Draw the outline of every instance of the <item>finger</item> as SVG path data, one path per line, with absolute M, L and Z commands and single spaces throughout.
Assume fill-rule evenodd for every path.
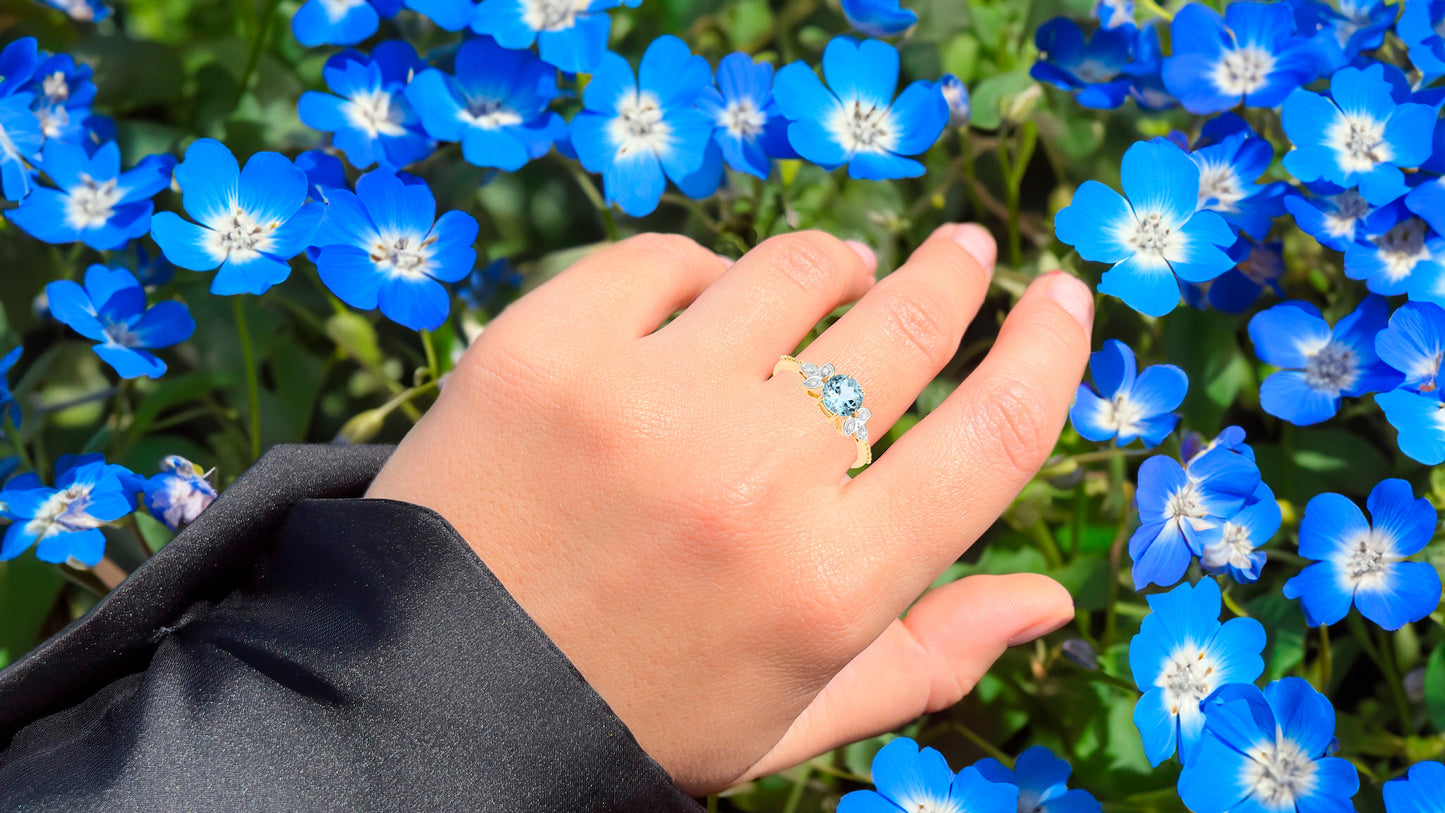
M 996 246 L 989 232 L 975 224 L 950 224 L 941 227 L 920 246 L 905 265 L 882 279 L 848 312 L 802 352 L 806 360 L 816 364 L 833 363 L 838 372 L 855 378 L 866 392 L 864 404 L 872 414 L 867 427 L 872 436 L 881 435 L 912 404 L 923 387 L 952 359 L 963 335 L 987 293 L 996 256 Z M 857 450 L 820 433 L 819 438 L 837 450 L 838 460 L 851 464 Z M 779 375 L 778 397 L 797 398 L 798 377 Z
M 659 335 L 670 334 L 695 343 L 699 352 L 744 368 L 762 380 L 769 376 L 780 355 L 791 353 L 812 328 L 834 309 L 861 296 L 872 284 L 877 263 L 872 251 L 860 243 L 846 242 L 822 232 L 807 231 L 770 238 L 740 259 Z
M 900 601 L 905 602 L 961 554 L 1008 506 L 1053 451 L 1089 356 L 1093 295 L 1081 281 L 1060 272 L 1036 279 L 1005 320 L 995 345 L 980 366 L 935 410 L 897 440 L 877 462 L 847 484 L 845 491 L 860 519 L 889 528 L 892 537 L 902 541 L 899 566 L 909 569 L 899 581 Z
M 1074 617 L 1070 594 L 1054 580 L 1036 573 L 1005 576 L 973 576 L 926 593 L 902 620 L 893 622 L 884 633 L 834 677 L 791 726 L 780 742 L 738 781 L 775 773 L 832 749 L 898 727 L 922 715 L 948 708 L 963 698 L 1006 649 L 1056 630 Z
M 672 314 L 685 308 L 727 271 L 727 261 L 690 239 L 679 235 L 648 233 L 629 238 L 586 256 L 512 306 L 518 322 L 524 319 L 545 325 L 551 330 L 575 330 L 584 324 L 588 331 L 609 330 L 632 339 L 652 333 Z

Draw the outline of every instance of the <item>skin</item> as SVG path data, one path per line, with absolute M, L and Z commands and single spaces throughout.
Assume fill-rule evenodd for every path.
M 397 449 L 366 495 L 427 506 L 448 520 L 683 790 L 700 796 L 786 767 L 958 702 L 1007 647 L 1046 634 L 1073 618 L 1069 594 L 1041 575 L 977 576 L 924 592 L 1003 512 L 1052 451 L 1088 358 L 1094 301 L 1086 285 L 1062 273 L 1035 280 L 1007 318 L 989 355 L 949 398 L 852 479 L 847 475 L 857 448 L 821 414 L 794 372 L 772 377 L 772 366 L 838 305 L 857 304 L 799 355 L 804 361 L 831 362 L 865 386 L 871 435 L 880 438 L 951 358 L 988 289 L 997 249 L 985 229 L 970 224 L 940 227 L 903 267 L 879 280 L 871 250 L 813 231 L 772 238 L 732 265 L 683 236 L 641 235 L 597 252 L 517 301 L 487 327 L 453 372 L 438 402 Z

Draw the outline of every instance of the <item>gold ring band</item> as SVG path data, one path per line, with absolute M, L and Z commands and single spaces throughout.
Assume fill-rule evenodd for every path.
M 804 362 L 790 355 L 783 355 L 774 367 L 774 375 L 784 371 L 792 371 L 801 375 L 808 395 L 816 399 L 820 410 L 833 421 L 838 431 L 854 440 L 857 446 L 857 457 L 851 468 L 857 468 L 871 463 L 871 450 L 867 421 L 871 416 L 871 410 L 862 406 L 863 388 L 853 377 L 838 373 L 832 364 L 816 365 Z

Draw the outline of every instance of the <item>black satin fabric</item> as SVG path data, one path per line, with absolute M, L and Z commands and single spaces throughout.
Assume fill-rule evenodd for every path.
M 444 519 L 430 510 L 405 503 L 359 499 L 392 447 L 290 446 L 273 449 L 188 528 L 83 618 L 0 674 L 0 809 L 20 811 L 330 811 L 700 811 L 670 779 Z

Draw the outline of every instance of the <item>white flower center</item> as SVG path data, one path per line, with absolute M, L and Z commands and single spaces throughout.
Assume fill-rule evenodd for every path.
M 1334 150 L 1339 167 L 1346 172 L 1369 172 L 1377 165 L 1391 160 L 1394 154 L 1384 136 L 1386 123 L 1364 114 L 1341 112 L 1330 125 L 1326 133 L 1326 143 Z
M 834 111 L 827 127 L 847 153 L 868 152 L 886 153 L 893 151 L 898 139 L 898 135 L 891 109 L 855 100 L 841 104 Z
M 1410 275 L 1418 264 L 1431 258 L 1431 253 L 1425 242 L 1426 227 L 1424 221 L 1417 218 L 1412 218 L 1396 226 L 1385 234 L 1374 239 L 1384 266 L 1387 279 L 1393 282 L 1398 281 Z
M 131 331 L 129 325 L 123 322 L 113 322 L 106 325 L 103 331 L 109 344 L 132 348 L 142 346 L 142 341 L 139 335 Z
M 1353 348 L 1348 345 L 1331 340 L 1308 358 L 1303 373 L 1306 384 L 1313 389 L 1334 395 L 1352 385 L 1357 378 L 1359 364 L 1357 355 Z
M 575 24 L 577 16 L 587 10 L 590 4 L 590 0 L 522 0 L 522 20 L 529 27 L 537 31 L 554 31 L 572 28 Z
M 1373 528 L 1357 535 L 1346 544 L 1341 546 L 1332 558 L 1345 588 L 1352 593 L 1357 590 L 1373 591 L 1385 588 L 1387 569 L 1402 558 L 1396 552 L 1393 539 L 1377 528 Z
M 609 134 L 618 151 L 619 159 L 647 153 L 659 155 L 671 150 L 671 127 L 664 119 L 663 110 L 658 99 L 653 93 L 645 91 L 632 95 L 624 95 L 617 103 L 617 114 L 609 123 Z
M 520 124 L 524 121 L 521 115 L 506 107 L 501 100 L 486 98 L 468 99 L 468 106 L 460 112 L 459 117 L 465 124 L 487 130 L 495 130 Z
M 1185 521 L 1197 530 L 1202 530 L 1211 526 L 1206 519 L 1208 513 L 1203 500 L 1203 494 L 1194 479 L 1189 479 L 1183 486 L 1169 495 L 1164 511 L 1165 522 L 1176 522 L 1182 527 Z
M 43 133 L 47 138 L 56 138 L 60 137 L 69 124 L 69 112 L 64 106 L 57 105 L 53 106 L 43 106 L 34 111 L 39 122 Z
M 351 96 L 343 106 L 343 111 L 350 123 L 373 139 L 382 135 L 389 136 L 401 136 L 405 131 L 401 124 L 404 118 L 404 114 L 400 107 L 392 104 L 392 94 L 381 89 L 359 91 Z
M 1199 703 L 1215 690 L 1218 682 L 1217 665 L 1204 649 L 1190 642 L 1181 646 L 1170 655 L 1154 684 L 1163 689 L 1166 708 L 1174 715 L 1191 715 L 1199 713 Z
M 1275 64 L 1275 58 L 1269 51 L 1253 44 L 1226 51 L 1214 66 L 1212 78 L 1214 84 L 1222 93 L 1233 96 L 1241 96 L 1257 92 L 1265 87 Z
M 1140 423 L 1145 416 L 1142 408 L 1128 397 L 1128 393 L 1118 393 L 1111 399 L 1104 402 L 1104 411 L 1103 422 L 1116 429 L 1119 434 L 1137 435 L 1141 430 Z
M 1250 759 L 1244 767 L 1241 782 L 1260 805 L 1273 810 L 1295 810 L 1297 799 L 1309 794 L 1316 784 L 1317 763 L 1312 759 L 1292 740 L 1278 733 L 1275 743 L 1263 743 L 1251 749 L 1248 755 Z
M 1080 79 L 1086 83 L 1095 84 L 1111 81 L 1119 75 L 1119 70 L 1115 67 L 1093 59 L 1086 59 L 1076 65 L 1073 72 Z
M 77 229 L 86 229 L 102 227 L 113 215 L 115 207 L 124 195 L 124 190 L 117 188 L 117 178 L 98 182 L 86 174 L 82 174 L 80 184 L 70 189 L 66 205 L 66 215 L 69 225 Z
M 64 73 L 60 71 L 56 71 L 44 78 L 42 84 L 42 92 L 47 102 L 51 104 L 60 104 L 68 100 L 70 93 L 69 86 Z
M 1325 228 L 1332 237 L 1353 239 L 1359 221 L 1370 213 L 1371 205 L 1353 188 L 1334 196 L 1330 200 L 1334 210 L 1325 214 Z
M 1200 168 L 1200 182 L 1198 208 L 1221 212 L 1238 212 L 1237 204 L 1244 198 L 1240 180 L 1232 165 L 1224 161 L 1203 160 L 1195 159 Z
M 43 538 L 57 533 L 70 532 L 96 528 L 104 523 L 87 514 L 86 510 L 90 502 L 90 491 L 87 486 L 74 485 L 49 497 L 39 508 L 34 517 L 27 522 L 26 532 L 38 538 Z
M 967 813 L 953 798 L 936 798 L 930 795 L 922 796 L 916 796 L 911 794 L 906 797 L 895 801 L 907 813 Z
M 1206 567 L 1217 569 L 1228 566 L 1241 570 L 1249 570 L 1252 566 L 1251 555 L 1256 547 L 1247 527 L 1231 522 L 1226 522 L 1222 528 L 1222 536 L 1219 541 L 1206 547 L 1202 561 Z
M 60 0 L 58 7 L 65 12 L 73 19 L 82 22 L 88 22 L 94 19 L 94 10 L 86 0 Z
M 320 0 L 329 20 L 333 23 L 339 22 L 353 9 L 365 4 L 368 0 Z
M 1017 813 L 1043 813 L 1046 809 L 1040 793 L 1034 790 L 1020 788 L 1017 803 Z
M 731 101 L 726 108 L 719 114 L 718 123 L 725 128 L 730 136 L 750 141 L 762 133 L 768 119 L 767 115 L 755 105 L 752 99 L 745 98 Z
M 427 275 L 431 268 L 431 253 L 430 248 L 434 240 L 430 239 L 419 239 L 411 235 L 378 235 L 373 241 L 369 250 L 370 258 L 382 273 L 413 278 Z
M 1137 258 L 1150 265 L 1161 266 L 1166 265 L 1171 257 L 1177 257 L 1184 247 L 1184 238 L 1181 232 L 1159 212 L 1146 212 L 1142 214 L 1136 213 L 1134 222 L 1126 226 L 1120 237 L 1123 243 L 1135 253 Z
M 222 218 L 220 224 L 207 234 L 206 249 L 221 262 L 227 259 L 242 263 L 252 260 L 261 253 L 271 250 L 273 232 L 282 224 L 278 222 L 262 224 L 237 204 L 233 204 L 230 213 Z

